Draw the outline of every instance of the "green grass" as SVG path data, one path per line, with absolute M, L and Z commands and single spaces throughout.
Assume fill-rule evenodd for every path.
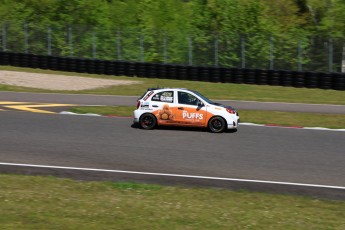
M 143 83 L 126 86 L 117 86 L 90 90 L 76 91 L 53 91 L 3 85 L 0 85 L 0 91 L 45 92 L 74 93 L 93 94 L 116 95 L 133 95 L 139 96 L 143 94 L 147 88 L 160 86 L 161 87 L 178 87 L 189 88 L 200 92 L 209 98 L 214 99 L 245 100 L 257 101 L 280 102 L 310 103 L 321 104 L 334 104 L 345 105 L 345 91 L 300 88 L 273 86 L 264 86 L 240 84 L 234 84 L 214 83 L 190 81 L 186 81 L 162 79 L 127 77 L 88 74 L 65 72 L 46 70 L 23 68 L 16 67 L 0 66 L 0 70 L 6 70 L 43 73 L 70 75 L 109 79 L 132 80 L 140 81 Z
M 293 126 L 316 127 L 320 127 L 331 128 L 336 129 L 345 128 L 345 115 L 337 114 L 329 114 L 309 113 L 289 112 L 267 111 L 241 110 L 239 113 L 241 122 L 247 122 L 259 124 L 274 124 L 286 126 Z M 135 106 L 92 106 L 87 106 L 83 107 L 78 107 L 72 108 L 68 111 L 83 114 L 88 113 L 93 113 L 105 115 L 132 116 Z
M 329 114 L 311 113 L 289 112 L 267 111 L 261 111 L 241 110 L 240 113 L 241 122 L 247 122 L 259 124 L 276 124 L 286 126 L 292 126 L 315 127 L 322 127 L 336 129 L 345 129 L 345 115 L 337 114 Z
M 24 229 L 28 230 L 47 229 L 161 229 L 260 229 L 264 230 L 269 229 L 345 229 L 345 201 L 334 201 L 288 195 L 278 195 L 241 191 L 233 191 L 218 189 L 193 188 L 138 184 L 131 183 L 91 182 L 79 182 L 67 179 L 60 179 L 52 177 L 23 176 L 0 174 L 0 221 L 1 229 Z

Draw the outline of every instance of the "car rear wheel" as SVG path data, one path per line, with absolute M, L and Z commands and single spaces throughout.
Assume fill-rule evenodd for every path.
M 211 132 L 215 133 L 219 133 L 223 132 L 226 128 L 226 124 L 227 125 L 225 120 L 221 117 L 214 117 L 210 119 L 208 124 L 208 128 L 209 128 Z
M 157 122 L 156 123 L 156 118 L 153 114 L 149 114 L 149 113 L 147 114 L 143 114 L 140 118 L 140 119 L 139 123 L 141 128 L 144 129 L 148 130 L 152 129 L 156 126 Z

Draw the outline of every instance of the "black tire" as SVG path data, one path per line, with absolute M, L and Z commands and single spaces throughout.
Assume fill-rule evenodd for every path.
M 140 117 L 139 124 L 139 125 L 142 129 L 149 130 L 153 129 L 156 125 L 157 124 L 156 117 L 152 114 L 146 113 L 148 114 L 144 114 Z
M 214 133 L 219 133 L 223 132 L 226 128 L 227 124 L 225 120 L 221 117 L 216 116 L 218 117 L 213 117 L 209 120 L 208 125 L 209 130 Z

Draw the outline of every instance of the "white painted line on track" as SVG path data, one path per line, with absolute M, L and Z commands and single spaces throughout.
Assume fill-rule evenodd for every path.
M 100 117 L 102 115 L 90 113 L 82 114 L 65 111 L 63 111 L 58 114 L 66 115 L 70 115 L 85 116 L 96 116 Z
M 300 183 L 286 182 L 272 181 L 256 180 L 244 179 L 228 178 L 218 177 L 202 176 L 190 175 L 176 174 L 158 173 L 146 172 L 130 171 L 116 170 L 104 169 L 90 168 L 70 167 L 60 166 L 40 165 L 28 164 L 10 163 L 0 162 L 0 165 L 7 166 L 25 167 L 38 168 L 58 169 L 71 170 L 87 171 L 100 172 L 121 173 L 126 174 L 149 175 L 154 176 L 177 177 L 181 178 L 204 179 L 209 180 L 230 181 L 237 182 L 260 183 L 266 184 L 285 185 L 304 187 L 312 187 L 319 188 L 336 189 L 345 190 L 345 187 L 341 186 L 322 185 L 318 184 L 310 184 Z

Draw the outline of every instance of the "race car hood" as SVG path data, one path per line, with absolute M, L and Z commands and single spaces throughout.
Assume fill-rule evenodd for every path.
M 219 103 L 213 102 L 212 105 L 220 106 L 221 107 L 230 109 L 236 112 L 237 112 L 237 110 L 231 106 L 227 105 L 229 106 L 224 105 Z

